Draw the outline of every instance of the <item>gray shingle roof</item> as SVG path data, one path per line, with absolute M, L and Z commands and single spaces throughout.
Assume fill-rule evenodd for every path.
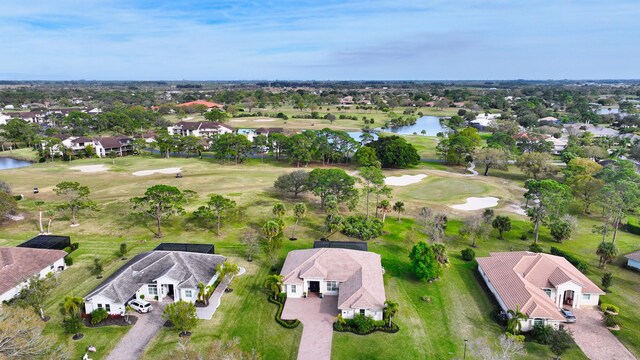
M 168 277 L 178 282 L 178 290 L 184 288 L 190 289 L 197 288 L 198 282 L 208 283 L 216 273 L 216 268 L 219 263 L 223 263 L 227 259 L 223 256 L 218 255 L 173 251 L 157 251 L 145 252 L 137 255 L 86 296 L 85 301 L 94 296 L 102 296 L 109 299 L 115 303 L 123 303 L 130 299 L 142 285 L 152 283 L 157 279 L 164 276 Z

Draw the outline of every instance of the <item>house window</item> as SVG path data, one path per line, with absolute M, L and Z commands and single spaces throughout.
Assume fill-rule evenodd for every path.
M 101 304 L 97 304 L 97 308 L 100 309 L 104 308 L 103 307 L 103 305 Z
M 54 268 L 54 264 L 50 265 L 50 270 L 53 270 Z
M 360 309 L 360 311 L 359 311 L 361 315 L 365 315 L 365 309 Z
M 148 285 L 148 291 L 149 295 L 154 296 L 158 296 L 157 285 Z
M 534 318 L 534 326 L 537 325 L 544 325 L 544 319 Z
M 550 297 L 552 296 L 552 292 L 551 289 L 543 289 L 544 292 Z
M 297 286 L 295 285 L 291 285 L 291 291 L 292 293 L 296 293 L 297 291 Z
M 583 294 L 582 297 L 583 300 L 589 301 L 591 298 L 591 294 Z
M 108 312 L 110 312 L 110 304 L 105 304 L 105 310 Z
M 192 298 L 192 291 L 190 290 L 185 290 L 185 297 L 188 298 Z
M 337 281 L 326 281 L 327 291 L 337 291 L 338 289 Z

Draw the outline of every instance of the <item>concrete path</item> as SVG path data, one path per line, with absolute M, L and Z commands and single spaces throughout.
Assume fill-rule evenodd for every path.
M 205 307 L 197 307 L 196 311 L 198 319 L 206 320 L 210 320 L 220 304 L 222 296 L 227 288 L 229 283 L 232 279 L 226 279 L 220 282 L 214 291 L 209 300 L 209 304 Z M 245 268 L 239 267 L 239 273 L 235 276 L 240 276 L 246 272 Z
M 573 309 L 574 314 L 577 318 L 577 322 L 566 326 L 572 333 L 576 343 L 590 360 L 636 360 L 636 357 L 603 325 L 602 318 L 602 314 L 597 308 L 582 308 L 580 309 Z
M 149 313 L 143 314 L 135 314 L 138 318 L 137 322 L 133 326 L 105 359 L 108 360 L 127 360 L 138 359 L 142 355 L 143 351 L 163 325 L 165 321 L 162 317 L 163 310 L 166 303 L 156 302 L 152 302 L 153 306 L 153 310 Z M 100 352 L 99 344 L 95 344 L 95 345 Z
M 297 360 L 330 360 L 331 356 L 333 327 L 333 323 L 336 319 L 338 313 L 337 304 L 338 296 L 326 296 L 321 299 L 313 294 L 307 298 L 295 299 L 287 299 L 282 315 L 282 319 L 299 319 L 303 324 L 303 330 Z

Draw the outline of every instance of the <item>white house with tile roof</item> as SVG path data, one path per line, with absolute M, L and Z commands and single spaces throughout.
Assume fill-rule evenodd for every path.
M 317 293 L 328 296 L 338 296 L 338 308 L 344 318 L 353 318 L 357 313 L 372 317 L 376 320 L 382 320 L 386 300 L 383 279 L 383 272 L 380 254 L 363 251 L 335 248 L 316 248 L 318 249 L 296 250 L 289 252 L 281 272 L 284 277 L 283 284 L 283 290 L 289 298 L 300 298 L 307 294 Z
M 489 257 L 477 258 L 479 272 L 490 290 L 496 298 L 503 311 L 514 310 L 519 307 L 521 312 L 525 313 L 529 319 L 522 321 L 522 331 L 531 330 L 535 324 L 547 324 L 557 328 L 565 319 L 559 310 L 563 308 L 578 308 L 598 305 L 599 297 L 605 293 L 583 274 L 562 257 L 547 254 L 527 252 L 504 252 L 500 253 L 491 253 Z
M 640 251 L 638 251 L 625 255 L 625 257 L 627 260 L 627 266 L 631 268 L 633 268 L 637 270 L 640 270 Z
M 216 269 L 218 264 L 225 263 L 225 256 L 189 252 L 156 250 L 151 252 L 145 252 L 137 255 L 92 291 L 84 297 L 85 303 L 85 312 L 90 313 L 96 309 L 105 309 L 111 314 L 124 314 L 126 303 L 133 298 L 151 301 L 161 301 L 168 297 L 176 301 L 180 300 L 191 302 L 197 301 L 198 287 L 199 282 L 209 286 L 214 283 L 218 276 Z
M 67 253 L 61 250 L 41 249 L 22 247 L 0 247 L 0 302 L 10 300 L 20 293 L 20 291 L 29 284 L 29 280 L 33 277 L 44 278 L 50 273 L 54 273 L 65 269 L 65 263 L 64 259 Z

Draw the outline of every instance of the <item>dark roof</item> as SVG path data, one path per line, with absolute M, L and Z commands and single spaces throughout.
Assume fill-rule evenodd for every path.
M 119 148 L 123 146 L 121 140 L 127 139 L 130 139 L 127 137 L 123 137 L 125 138 L 120 139 L 120 137 L 102 137 L 98 139 L 101 145 L 106 149 L 108 149 Z
M 174 243 L 161 243 L 153 250 L 176 251 L 191 252 L 207 254 L 215 254 L 214 249 L 214 244 L 196 244 Z
M 313 247 L 314 248 L 340 248 L 347 249 L 364 251 L 368 251 L 368 244 L 365 242 L 359 242 L 337 241 L 315 241 Z
M 70 236 L 46 235 L 39 235 L 17 246 L 20 247 L 30 248 L 47 249 L 55 249 L 62 250 L 67 247 L 71 247 Z
M 109 277 L 101 284 L 84 297 L 88 301 L 94 296 L 101 296 L 110 300 L 114 303 L 123 303 L 129 300 L 143 284 L 151 283 L 157 279 L 164 276 L 174 280 L 177 284 L 177 290 L 184 289 L 196 289 L 200 282 L 207 283 L 213 278 L 216 272 L 217 265 L 224 262 L 226 258 L 219 255 L 204 254 L 174 251 L 154 251 L 150 252 L 144 252 L 137 255 Z
M 73 139 L 73 143 L 77 144 L 82 143 L 92 143 L 93 141 L 91 138 L 83 136 L 82 136 L 80 137 L 79 137 L 74 140 Z

